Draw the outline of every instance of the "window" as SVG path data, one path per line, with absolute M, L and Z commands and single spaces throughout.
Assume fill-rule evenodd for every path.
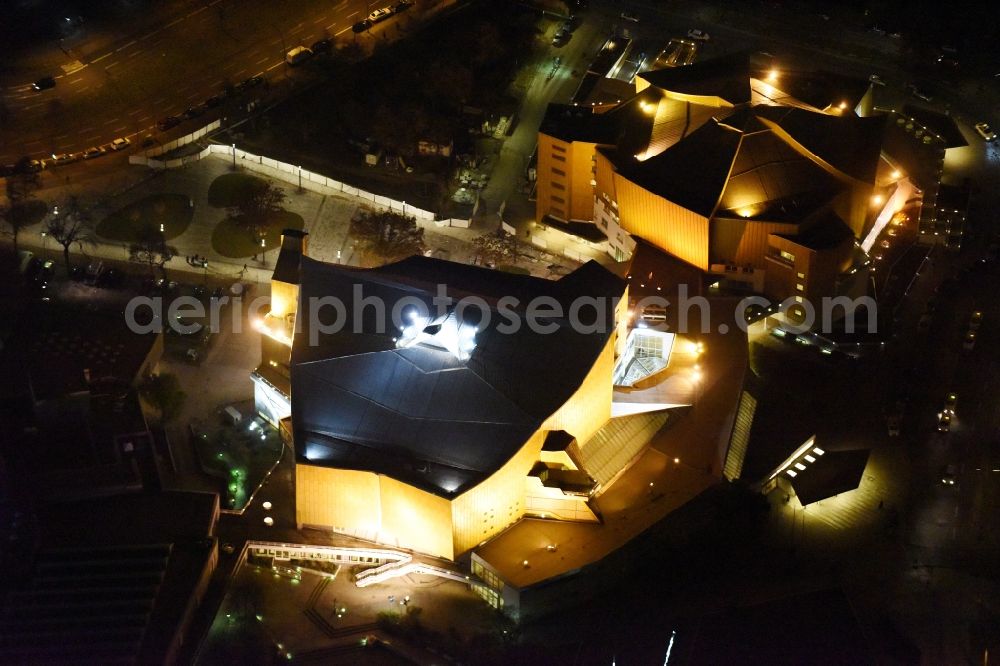
M 795 302 L 799 304 L 800 304 L 804 302 L 804 298 L 800 296 L 795 296 Z
M 553 194 L 552 196 L 551 194 L 551 200 L 558 203 L 563 204 L 565 203 L 565 199 L 563 199 L 563 198 Z
M 559 144 L 555 144 L 555 142 L 552 146 L 553 150 L 560 152 L 566 152 L 566 148 Z
M 553 153 L 552 156 L 551 154 L 552 159 L 562 162 L 565 162 L 566 160 L 565 156 Z
M 797 274 L 797 278 L 800 279 L 805 279 L 805 274 L 801 272 L 798 272 Z
M 560 190 L 565 190 L 565 186 L 561 183 L 556 182 L 552 182 L 551 185 L 553 189 Z
M 553 167 L 552 166 L 551 171 L 552 173 L 559 176 L 564 176 L 567 174 L 563 170 Z
M 786 261 L 794 263 L 795 259 L 795 255 L 791 253 L 784 250 L 780 250 L 780 257 Z
M 796 285 L 796 289 L 799 291 L 804 291 L 804 285 L 800 283 L 797 283 Z

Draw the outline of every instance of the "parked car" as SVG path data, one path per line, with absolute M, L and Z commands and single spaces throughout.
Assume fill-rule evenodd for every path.
M 220 95 L 215 95 L 205 100 L 204 105 L 206 109 L 216 108 L 224 103 L 224 97 Z
M 371 21 L 367 19 L 355 23 L 352 27 L 353 33 L 359 33 L 363 32 L 367 30 L 373 25 Z
M 315 54 L 330 54 L 333 50 L 333 39 L 328 38 L 326 39 L 320 40 L 312 44 L 311 49 Z
M 113 151 L 119 151 L 127 148 L 131 145 L 131 141 L 125 137 L 120 137 L 113 140 L 110 145 Z
M 699 29 L 692 29 L 688 31 L 687 36 L 691 39 L 698 41 L 709 41 L 710 39 L 709 34 Z
M 402 0 L 396 4 L 394 8 L 394 13 L 399 13 L 407 10 L 414 5 L 413 0 Z
M 980 122 L 975 125 L 976 132 L 986 141 L 991 142 L 997 140 L 997 135 L 988 124 L 984 122 Z
M 87 160 L 96 158 L 104 155 L 106 151 L 101 147 L 96 146 L 92 146 L 84 151 L 83 155 L 83 159 Z
M 32 88 L 36 91 L 40 91 L 48 89 L 55 87 L 56 83 L 55 79 L 51 76 L 46 76 L 37 80 L 32 84 Z
M 204 114 L 205 109 L 202 105 L 187 108 L 182 114 L 183 117 L 187 119 L 192 119 L 200 116 Z
M 81 159 L 81 153 L 64 153 L 62 154 L 53 154 L 51 162 L 55 166 L 59 166 L 75 162 Z
M 290 50 L 286 53 L 285 60 L 286 63 L 291 66 L 296 66 L 307 60 L 313 56 L 313 50 L 301 45 Z
M 628 12 L 622 12 L 619 17 L 623 20 L 635 23 L 639 23 L 639 19 L 634 13 Z
M 157 128 L 161 131 L 166 131 L 174 127 L 175 127 L 181 123 L 181 119 L 175 116 L 168 116 L 161 119 L 157 122 Z
M 391 7 L 386 6 L 372 11 L 368 16 L 367 19 L 373 23 L 376 23 L 389 18 L 394 13 Z

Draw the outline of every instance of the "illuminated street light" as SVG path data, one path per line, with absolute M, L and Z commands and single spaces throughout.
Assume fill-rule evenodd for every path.
M 899 179 L 902 175 L 900 171 L 898 170 L 893 170 L 891 174 L 890 175 L 893 180 Z
M 881 194 L 877 194 L 872 197 L 872 203 L 875 205 L 880 205 L 884 202 L 884 198 Z
M 266 516 L 263 521 L 265 525 L 270 526 L 268 527 L 273 526 L 274 522 L 274 519 L 270 516 Z
M 775 69 L 771 69 L 768 74 L 767 79 L 770 82 L 774 82 L 777 80 L 778 76 L 778 71 Z

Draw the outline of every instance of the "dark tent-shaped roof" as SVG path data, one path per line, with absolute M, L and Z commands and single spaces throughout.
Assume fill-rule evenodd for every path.
M 603 349 L 614 327 L 612 299 L 622 296 L 625 282 L 592 261 L 557 282 L 422 257 L 412 258 L 376 269 L 358 270 L 302 258 L 301 290 L 291 372 L 293 428 L 297 455 L 314 464 L 379 472 L 445 496 L 460 492 L 490 475 L 516 452 L 547 418 L 575 393 Z M 548 318 L 552 331 L 533 330 L 522 317 L 529 302 L 538 296 L 547 296 L 569 313 L 569 305 L 579 296 L 607 297 L 609 306 L 593 332 L 575 330 L 565 316 Z M 467 353 L 459 356 L 434 338 L 442 329 L 442 318 L 473 333 Z M 400 347 L 409 314 L 422 308 L 432 316 L 423 332 L 429 341 Z M 475 296 L 478 304 L 463 311 L 447 305 L 439 314 L 434 298 L 442 294 L 455 300 Z M 500 309 L 521 315 L 521 325 L 508 331 L 509 319 Z M 341 302 L 347 325 L 333 331 L 341 314 L 329 299 Z M 504 297 L 517 299 L 518 304 L 499 305 Z M 401 321 L 391 321 L 393 309 Z
M 798 472 L 791 482 L 800 503 L 804 506 L 857 488 L 860 484 L 870 453 L 870 449 L 857 449 L 855 450 L 827 451 L 813 463 Z
M 665 91 L 688 95 L 718 97 L 733 105 L 748 103 L 751 99 L 751 90 L 750 81 L 751 67 L 750 54 L 746 52 L 739 52 L 699 62 L 684 67 L 668 68 L 640 73 L 639 77 L 645 80 L 651 85 Z

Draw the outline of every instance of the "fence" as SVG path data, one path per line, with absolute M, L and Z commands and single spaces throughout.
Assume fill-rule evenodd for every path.
M 398 201 L 386 196 L 375 194 L 311 171 L 267 157 L 258 155 L 230 146 L 214 144 L 209 147 L 210 153 L 231 158 L 238 165 L 249 170 L 258 172 L 321 194 L 329 194 L 331 190 L 336 193 L 341 193 L 356 197 L 376 207 L 414 217 L 418 220 L 433 221 L 435 214 L 407 203 Z

